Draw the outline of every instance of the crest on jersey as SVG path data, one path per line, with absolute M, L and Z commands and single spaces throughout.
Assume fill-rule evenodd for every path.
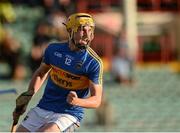
M 82 67 L 83 63 L 83 61 L 78 61 L 75 66 L 76 69 L 80 69 Z

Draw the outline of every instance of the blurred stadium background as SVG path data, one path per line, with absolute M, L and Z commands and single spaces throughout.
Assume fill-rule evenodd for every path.
M 100 109 L 96 110 L 87 108 L 85 117 L 81 127 L 77 131 L 89 132 L 94 131 L 120 131 L 118 132 L 133 131 L 138 132 L 143 131 L 154 132 L 165 131 L 169 132 L 180 131 L 180 63 L 180 0 L 87 0 L 38 0 L 0 0 L 0 131 L 5 132 L 10 131 L 10 127 L 12 123 L 12 112 L 15 106 L 15 99 L 22 91 L 26 90 L 32 73 L 40 62 L 43 49 L 52 41 L 60 41 L 67 38 L 67 34 L 62 24 L 68 15 L 75 12 L 85 12 L 90 13 L 94 16 L 96 23 L 95 39 L 92 44 L 92 48 L 98 53 L 103 60 L 104 64 L 104 92 L 105 98 Z M 115 52 L 122 44 L 127 46 L 129 55 L 133 61 L 131 73 L 130 82 L 117 82 L 113 77 L 112 68 L 112 64 L 115 56 Z M 43 91 L 43 86 L 40 91 L 32 100 L 28 108 L 34 107 L 41 96 Z

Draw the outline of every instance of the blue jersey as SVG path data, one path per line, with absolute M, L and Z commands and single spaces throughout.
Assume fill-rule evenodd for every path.
M 67 96 L 71 90 L 76 91 L 77 94 L 79 98 L 83 98 L 86 97 L 89 91 L 89 87 L 88 89 L 90 79 L 93 83 L 98 84 L 102 84 L 102 62 L 101 60 L 94 51 L 90 48 L 78 51 L 71 51 L 68 45 L 68 41 L 64 43 L 53 43 L 49 45 L 45 51 L 45 53 L 43 58 L 43 62 L 48 65 L 50 65 L 52 69 L 51 69 L 45 90 L 43 96 L 38 105 L 41 108 L 59 113 L 65 113 L 70 114 L 76 117 L 79 121 L 83 118 L 84 112 L 82 107 L 70 105 L 66 100 Z

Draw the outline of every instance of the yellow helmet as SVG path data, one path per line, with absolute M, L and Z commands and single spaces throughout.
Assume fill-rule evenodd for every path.
M 74 13 L 76 14 L 72 14 L 71 17 L 70 15 L 66 23 L 64 23 L 68 32 L 74 31 L 72 32 L 77 32 L 79 26 L 81 26 L 88 25 L 92 27 L 93 30 L 95 26 L 95 25 L 94 21 L 91 15 L 90 15 L 86 13 Z

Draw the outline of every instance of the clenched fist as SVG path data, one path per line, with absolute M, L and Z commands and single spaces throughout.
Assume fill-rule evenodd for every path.
M 68 95 L 67 96 L 67 102 L 72 105 L 77 105 L 78 96 L 77 95 L 75 91 L 70 91 Z

